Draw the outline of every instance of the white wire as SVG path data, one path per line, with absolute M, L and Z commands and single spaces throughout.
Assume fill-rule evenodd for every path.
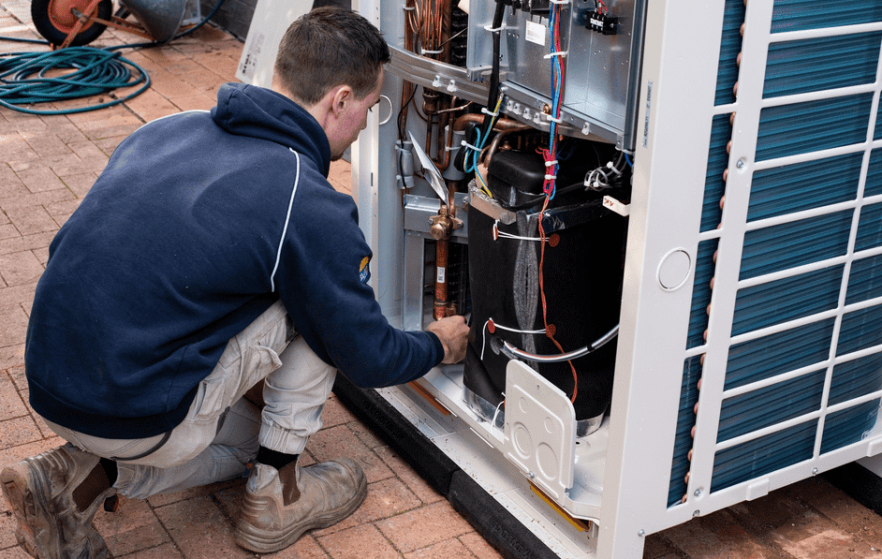
M 521 330 L 508 327 L 498 324 L 490 317 L 485 323 L 482 332 L 482 338 L 481 361 L 483 361 L 486 342 L 486 333 L 488 325 L 493 321 L 494 328 L 497 328 L 501 330 L 517 333 L 528 334 L 545 334 L 546 330 L 544 328 L 540 330 Z
M 519 236 L 508 233 L 507 232 L 499 231 L 498 226 L 498 220 L 495 220 L 494 224 L 492 228 L 495 233 L 494 240 L 500 238 L 504 238 L 516 240 L 535 241 L 542 241 L 543 239 L 539 237 L 531 237 Z M 549 243 L 549 238 L 545 238 L 544 241 Z

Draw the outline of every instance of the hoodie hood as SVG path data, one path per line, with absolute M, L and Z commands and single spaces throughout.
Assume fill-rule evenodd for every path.
M 325 133 L 313 116 L 289 98 L 270 90 L 245 84 L 230 83 L 220 86 L 217 97 L 217 105 L 211 109 L 211 115 L 216 124 L 231 134 L 241 135 L 265 139 L 285 146 L 313 160 L 317 168 L 322 170 L 323 176 L 328 177 L 330 161 L 330 147 Z

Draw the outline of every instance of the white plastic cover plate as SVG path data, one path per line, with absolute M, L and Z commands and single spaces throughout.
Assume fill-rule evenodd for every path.
M 569 399 L 563 392 L 522 362 L 510 361 L 506 373 L 506 392 L 504 438 L 505 457 L 529 475 L 532 482 L 547 492 L 551 497 L 560 499 L 573 484 L 575 453 L 575 411 Z

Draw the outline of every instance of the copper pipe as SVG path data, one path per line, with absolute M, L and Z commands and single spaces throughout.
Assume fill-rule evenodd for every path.
M 448 288 L 446 274 L 448 262 L 449 248 L 449 242 L 446 238 L 436 241 L 436 271 L 435 292 L 433 310 L 433 315 L 436 320 L 446 317 L 446 312 L 448 293 Z
M 523 125 L 523 126 L 511 128 L 509 129 L 500 131 L 494 138 L 486 152 L 484 159 L 485 166 L 489 167 L 492 156 L 496 151 L 503 137 L 510 134 L 522 131 L 533 130 L 531 126 Z

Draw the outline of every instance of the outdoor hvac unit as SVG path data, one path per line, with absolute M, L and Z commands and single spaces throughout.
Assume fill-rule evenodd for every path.
M 879 115 L 882 8 L 876 0 L 802 0 L 697 2 L 662 0 L 507 2 L 501 26 L 493 27 L 495 4 L 482 0 L 455 12 L 438 39 L 414 33 L 410 18 L 433 8 L 431 2 L 362 0 L 357 8 L 381 28 L 394 51 L 381 104 L 353 150 L 353 177 L 363 230 L 375 252 L 372 282 L 383 310 L 395 325 L 421 329 L 439 312 L 428 289 L 440 275 L 471 272 L 470 287 L 452 306 L 473 316 L 471 352 L 507 362 L 499 397 L 474 397 L 462 365 L 438 367 L 414 385 L 362 392 L 341 385 L 336 389 L 380 431 L 408 442 L 398 448 L 467 515 L 480 519 L 487 502 L 507 511 L 482 531 L 490 541 L 526 555 L 613 559 L 640 557 L 645 536 L 856 460 L 881 473 L 882 438 L 877 420 L 882 392 L 882 120 Z M 519 243 L 538 256 L 536 208 L 518 220 L 512 197 L 533 195 L 517 175 L 491 198 L 477 186 L 441 198 L 430 187 L 431 165 L 417 165 L 413 187 L 404 183 L 413 158 L 445 159 L 444 107 L 483 107 L 489 113 L 494 33 L 499 33 L 500 116 L 545 133 L 555 123 L 561 142 L 579 140 L 613 162 L 622 150 L 634 164 L 624 185 L 608 194 L 581 191 L 594 216 L 626 231 L 626 240 L 600 227 L 575 237 L 574 258 L 559 258 L 544 270 L 548 299 L 565 287 L 579 310 L 614 300 L 613 313 L 566 318 L 584 331 L 562 351 L 596 343 L 618 320 L 611 405 L 597 427 L 586 428 L 571 402 L 572 378 L 541 374 L 544 364 L 523 356 L 557 351 L 523 349 L 547 336 L 528 334 L 524 324 L 498 323 L 496 341 L 487 337 L 488 317 L 474 318 L 488 293 L 500 295 L 490 313 L 520 313 L 511 283 L 533 281 L 538 263 L 513 274 L 503 269 L 506 259 L 516 261 Z M 476 236 L 490 233 L 509 233 L 482 244 L 507 243 L 510 254 L 475 261 Z M 435 177 L 436 186 L 474 180 L 474 172 L 458 174 L 454 164 Z M 443 231 L 431 230 L 442 207 L 463 222 Z M 595 169 L 591 156 L 574 162 L 580 178 Z M 554 93 L 556 56 L 566 71 L 561 90 Z M 574 367 L 579 378 L 591 378 L 597 365 Z M 458 134 L 450 145 L 453 158 L 469 137 Z M 403 130 L 399 111 L 410 96 L 410 113 Z M 423 114 L 425 99 L 440 103 L 434 116 Z M 589 276 L 566 272 L 581 266 Z M 504 341 L 523 353 L 506 352 Z M 503 326 L 520 332 L 506 337 Z

